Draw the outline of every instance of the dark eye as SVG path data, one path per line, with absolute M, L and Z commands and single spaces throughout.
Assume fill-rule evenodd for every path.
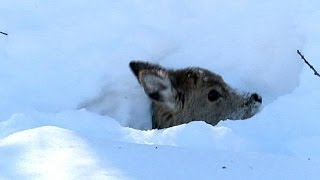
M 221 94 L 215 90 L 211 90 L 208 95 L 208 100 L 211 101 L 215 101 L 221 97 Z

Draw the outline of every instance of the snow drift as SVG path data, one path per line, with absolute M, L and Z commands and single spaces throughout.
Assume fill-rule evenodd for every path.
M 0 9 L 0 30 L 7 32 L 8 36 L 0 36 L 0 160 L 0 179 L 7 179 L 80 179 L 160 179 L 169 178 L 232 179 L 241 177 L 245 179 L 317 179 L 320 156 L 319 110 L 320 104 L 319 81 L 302 62 L 295 51 L 301 49 L 316 68 L 320 66 L 318 51 L 319 34 L 317 0 L 304 5 L 299 1 L 263 1 L 251 2 L 243 0 L 209 1 L 204 0 L 183 2 L 179 1 L 100 1 L 31 1 L 3 0 Z M 129 61 L 135 59 L 148 60 L 170 68 L 182 68 L 188 66 L 201 66 L 222 75 L 229 84 L 241 90 L 258 92 L 264 99 L 263 111 L 247 121 L 225 121 L 213 127 L 202 122 L 195 122 L 163 130 L 141 131 L 150 125 L 149 102 L 128 67 Z

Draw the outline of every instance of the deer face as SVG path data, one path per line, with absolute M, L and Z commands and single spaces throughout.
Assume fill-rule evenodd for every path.
M 166 69 L 158 65 L 144 62 L 134 61 L 130 63 L 131 69 L 144 89 L 145 92 L 152 101 L 152 114 L 153 128 L 165 128 L 194 121 L 204 121 L 212 125 L 216 125 L 221 120 L 231 119 L 234 120 L 250 118 L 257 113 L 262 102 L 262 98 L 257 93 L 240 93 L 233 89 L 225 83 L 221 76 L 202 68 L 189 68 L 178 70 L 172 70 Z

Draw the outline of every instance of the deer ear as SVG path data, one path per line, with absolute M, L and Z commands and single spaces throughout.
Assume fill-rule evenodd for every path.
M 148 62 L 136 61 L 131 61 L 129 64 L 130 67 L 132 71 L 139 81 L 139 72 L 143 70 L 159 70 L 164 69 L 158 65 L 149 63 Z
M 138 62 L 130 62 L 130 66 L 133 72 L 136 76 L 140 83 L 144 89 L 145 93 L 155 102 L 161 103 L 167 106 L 171 109 L 175 109 L 175 101 L 176 91 L 172 85 L 171 81 L 169 77 L 169 72 L 160 66 L 148 63 Z

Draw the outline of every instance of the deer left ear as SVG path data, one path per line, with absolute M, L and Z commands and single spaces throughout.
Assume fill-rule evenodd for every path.
M 176 91 L 172 85 L 172 84 L 169 77 L 169 72 L 160 66 L 147 63 L 139 62 L 132 62 L 131 61 L 130 66 L 133 72 L 136 76 L 140 83 L 143 87 L 146 94 L 155 102 L 163 104 L 169 108 L 174 109 L 176 105 L 175 99 L 176 93 Z

